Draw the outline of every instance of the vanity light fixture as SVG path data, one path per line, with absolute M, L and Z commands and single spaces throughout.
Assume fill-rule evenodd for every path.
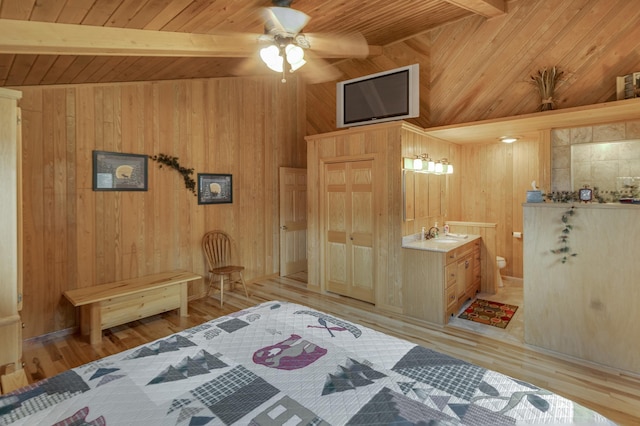
M 453 174 L 453 167 L 446 158 L 438 161 L 435 161 L 426 154 L 416 155 L 415 158 L 403 157 L 403 169 L 421 173 L 448 174 Z
M 510 136 L 503 136 L 498 139 L 501 141 L 501 142 L 510 144 L 515 142 L 519 139 L 518 138 Z
M 423 154 L 424 158 L 423 165 L 423 169 L 421 169 L 427 173 L 434 173 L 435 171 L 435 164 L 434 160 L 429 157 L 428 154 Z

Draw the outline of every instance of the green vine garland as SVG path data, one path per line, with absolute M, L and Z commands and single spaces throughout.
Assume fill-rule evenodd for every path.
M 161 169 L 164 165 L 175 170 L 179 172 L 183 178 L 186 188 L 191 191 L 195 195 L 197 195 L 196 190 L 196 182 L 191 176 L 194 172 L 194 168 L 186 168 L 180 165 L 178 161 L 178 157 L 175 157 L 160 153 L 157 155 L 149 156 L 150 159 L 159 163 L 159 166 Z
M 572 253 L 569 244 L 569 235 L 573 229 L 573 227 L 570 222 L 570 220 L 575 214 L 575 206 L 571 206 L 571 209 L 566 211 L 562 214 L 561 220 L 564 226 L 558 239 L 561 246 L 561 248 L 549 250 L 554 254 L 561 255 L 560 262 L 563 264 L 567 262 L 570 259 L 568 258 L 577 256 L 577 253 Z

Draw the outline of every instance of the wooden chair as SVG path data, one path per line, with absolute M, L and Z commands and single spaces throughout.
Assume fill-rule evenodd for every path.
M 227 277 L 230 287 L 234 287 L 236 283 L 241 283 L 244 289 L 245 294 L 248 299 L 248 293 L 242 272 L 245 266 L 233 265 L 231 262 L 231 239 L 224 231 L 215 230 L 206 233 L 202 240 L 202 247 L 206 257 L 208 265 L 208 277 L 209 287 L 207 291 L 207 297 L 213 287 L 214 288 L 217 282 L 216 277 L 219 277 L 220 293 L 220 305 L 223 306 L 224 288 L 224 278 Z M 237 274 L 239 278 L 233 280 L 233 274 Z

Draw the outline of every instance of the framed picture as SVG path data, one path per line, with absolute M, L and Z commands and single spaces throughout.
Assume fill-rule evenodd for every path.
M 215 204 L 232 203 L 233 194 L 232 187 L 232 174 L 214 174 L 198 173 L 198 204 Z
M 148 173 L 147 165 L 148 159 L 148 155 L 133 154 L 99 151 L 93 151 L 93 191 L 147 191 Z

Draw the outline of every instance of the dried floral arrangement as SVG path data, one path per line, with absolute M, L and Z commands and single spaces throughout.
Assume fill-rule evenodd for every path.
M 541 100 L 537 111 L 555 110 L 555 104 L 554 95 L 557 82 L 561 79 L 563 73 L 555 66 L 549 69 L 544 68 L 531 76 L 531 81 L 538 89 Z
M 164 165 L 175 170 L 179 172 L 183 178 L 186 188 L 191 191 L 195 195 L 197 195 L 195 187 L 196 185 L 195 180 L 191 176 L 194 172 L 194 168 L 186 168 L 180 165 L 178 161 L 178 157 L 175 157 L 160 153 L 161 154 L 149 156 L 150 159 L 159 163 L 159 167 L 162 168 Z

